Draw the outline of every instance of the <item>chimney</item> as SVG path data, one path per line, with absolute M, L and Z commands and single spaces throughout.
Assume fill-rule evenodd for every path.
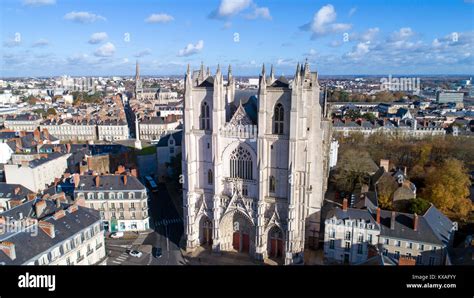
M 408 257 L 400 256 L 398 265 L 401 266 L 415 266 L 416 264 L 416 259 L 411 257 Z
M 44 221 L 40 220 L 42 221 L 39 221 L 39 228 L 44 232 L 51 238 L 55 238 L 55 229 L 54 224 L 50 223 L 51 222 Z
M 127 175 L 123 175 L 123 184 L 126 185 L 127 183 Z
M 73 213 L 77 211 L 78 209 L 78 205 L 76 204 L 72 204 L 74 205 L 69 206 L 67 210 L 69 213 Z
M 57 220 L 58 220 L 66 215 L 65 211 L 64 210 L 60 210 L 56 212 L 53 216 L 54 219 Z
M 20 193 L 21 188 L 20 187 L 16 187 L 14 190 L 14 194 L 17 195 Z
M 94 177 L 95 182 L 95 186 L 98 187 L 100 186 L 100 176 L 98 175 Z
M 79 186 L 80 180 L 80 175 L 76 173 L 73 176 L 75 187 L 76 188 L 80 187 Z
M 137 174 L 137 170 L 135 167 L 134 169 L 130 169 L 132 170 L 130 171 L 132 176 L 137 177 L 138 175 Z
M 125 167 L 123 165 L 119 165 L 117 169 L 117 174 L 123 174 L 121 173 L 125 172 Z
M 34 193 L 29 193 L 27 196 L 28 201 L 31 201 L 35 199 L 36 198 L 36 194 Z
M 381 210 L 379 206 L 376 210 L 376 220 L 377 224 L 380 224 Z
M 49 131 L 45 128 L 44 127 L 43 132 L 44 136 L 46 140 L 49 140 L 50 138 Z
M 392 230 L 396 229 L 395 228 L 396 212 L 394 211 L 392 211 L 391 214 L 390 229 Z
M 418 216 L 415 212 L 413 220 L 413 230 L 416 231 L 417 231 L 418 227 L 418 223 L 419 219 L 418 220 Z
M 345 197 L 343 200 L 342 209 L 343 211 L 347 211 L 348 207 L 348 201 Z
M 83 197 L 79 198 L 75 200 L 75 204 L 77 204 L 79 206 L 86 207 L 85 200 L 85 199 L 86 198 Z
M 11 242 L 7 241 L 2 241 L 4 242 L 0 242 L 0 250 L 4 252 L 11 260 L 15 260 L 16 258 L 15 244 Z
M 380 162 L 380 167 L 384 168 L 385 172 L 389 172 L 390 168 L 389 170 L 389 160 L 385 159 L 381 159 Z
M 67 153 L 70 153 L 71 149 L 71 144 L 69 143 L 66 144 Z
M 407 176 L 407 168 L 405 165 L 404 170 L 404 174 L 406 178 Z
M 45 210 L 47 206 L 46 201 L 42 200 L 40 201 L 39 201 L 35 204 L 35 208 L 36 216 L 38 219 L 42 217 L 43 213 Z
M 26 136 L 26 131 L 20 131 L 19 134 L 20 137 L 22 137 Z

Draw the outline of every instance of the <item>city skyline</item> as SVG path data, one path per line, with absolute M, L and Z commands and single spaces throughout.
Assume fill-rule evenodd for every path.
M 226 0 L 198 2 L 188 1 L 179 5 L 166 1 L 140 2 L 124 1 L 118 6 L 111 1 L 9 0 L 2 3 L 3 19 L 1 77 L 73 75 L 82 76 L 133 75 L 136 60 L 140 61 L 142 75 L 183 75 L 188 63 L 196 70 L 202 61 L 214 70 L 219 62 L 221 66 L 231 64 L 235 74 L 245 76 L 258 74 L 262 64 L 273 64 L 277 75 L 293 76 L 295 64 L 307 59 L 321 75 L 473 74 L 474 70 L 473 50 L 474 46 L 474 34 L 471 17 L 474 7 L 471 1 L 423 1 L 414 5 L 407 1 L 381 5 L 372 1 L 299 1 L 292 6 L 280 1 L 243 0 L 231 1 Z

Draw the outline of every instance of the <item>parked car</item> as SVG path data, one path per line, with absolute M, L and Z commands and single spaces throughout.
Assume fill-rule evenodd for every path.
M 142 252 L 141 252 L 137 250 L 127 250 L 127 253 L 131 256 L 139 258 L 142 256 Z
M 113 232 L 115 233 L 111 233 L 110 236 L 110 237 L 115 239 L 120 238 L 121 238 L 125 235 L 124 234 L 123 232 Z
M 152 252 L 153 257 L 157 258 L 161 258 L 162 256 L 162 249 L 157 247 L 153 247 Z

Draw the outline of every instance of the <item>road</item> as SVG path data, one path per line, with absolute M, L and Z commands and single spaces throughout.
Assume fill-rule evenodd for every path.
M 182 256 L 180 248 L 180 243 L 182 240 L 184 230 L 182 218 L 180 216 L 168 193 L 164 184 L 160 183 L 158 186 L 158 191 L 149 193 L 152 198 L 149 204 L 149 210 L 151 225 L 154 229 L 154 232 L 150 233 L 144 241 L 143 245 L 151 245 L 162 249 L 162 258 L 151 258 L 150 265 L 182 265 L 186 263 Z

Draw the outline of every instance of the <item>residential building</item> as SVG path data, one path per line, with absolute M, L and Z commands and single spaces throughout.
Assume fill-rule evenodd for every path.
M 97 124 L 98 140 L 112 141 L 121 140 L 125 140 L 129 138 L 129 130 L 127 122 L 123 120 L 119 120 L 105 119 L 107 120 L 99 121 Z
M 66 204 L 60 195 L 47 199 L 34 199 L 0 214 L 0 264 L 9 265 L 104 265 L 106 261 L 106 255 L 103 231 L 100 216 L 98 211 L 73 204 Z
M 16 114 L 12 115 L 7 115 L 4 121 L 4 125 L 7 129 L 15 131 L 32 131 L 36 129 L 40 124 L 42 120 L 42 118 L 35 114 Z
M 46 120 L 42 123 L 40 127 L 48 130 L 50 134 L 61 140 L 82 141 L 97 140 L 97 132 L 96 125 L 95 121 L 88 119 L 77 119 L 50 119 Z
M 54 182 L 56 178 L 60 178 L 68 167 L 68 159 L 71 155 L 70 153 L 64 154 L 57 152 L 49 154 L 41 154 L 39 159 L 25 160 L 20 163 L 22 164 L 5 164 L 4 168 L 5 170 L 6 182 L 10 184 L 20 184 L 29 189 L 35 192 L 38 192 L 43 190 L 49 185 Z
M 412 214 L 378 209 L 373 210 L 369 209 L 360 209 L 348 208 L 346 199 L 344 199 L 342 209 L 336 207 L 328 213 L 325 222 L 324 247 L 324 255 L 327 263 L 339 263 L 356 264 L 365 262 L 372 257 L 379 254 L 389 258 L 398 264 L 401 258 L 407 258 L 412 259 L 414 264 L 421 265 L 444 265 L 448 260 L 448 251 L 451 247 L 454 234 L 453 223 L 448 218 L 432 205 L 423 215 Z
M 157 174 L 161 181 L 165 177 L 171 174 L 171 170 L 167 165 L 173 160 L 171 159 L 181 153 L 182 137 L 182 131 L 176 131 L 178 132 L 171 133 L 161 137 L 159 141 L 156 146 L 157 164 Z
M 23 186 L 19 184 L 11 184 L 0 182 L 0 212 L 8 210 L 18 205 L 22 204 L 28 200 L 28 196 L 34 195 L 35 193 Z
M 135 176 L 121 175 L 84 175 L 74 174 L 71 179 L 74 184 L 74 197 L 76 201 L 84 199 L 86 207 L 92 208 L 100 211 L 100 215 L 103 221 L 104 229 L 110 231 L 141 231 L 149 229 L 148 197 L 146 188 Z

